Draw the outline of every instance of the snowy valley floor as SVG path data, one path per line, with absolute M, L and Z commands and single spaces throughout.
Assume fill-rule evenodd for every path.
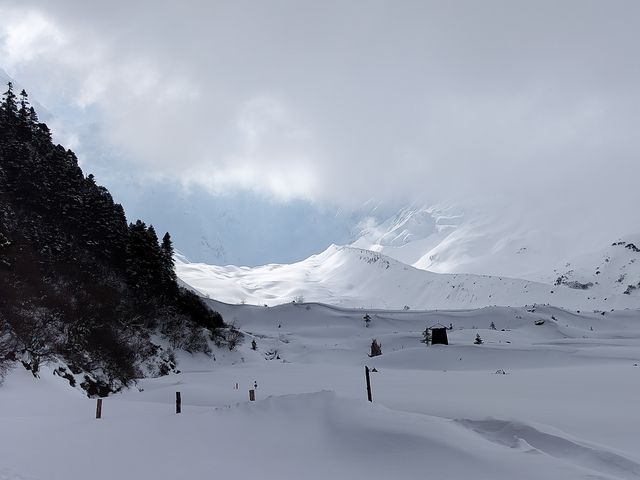
M 235 321 L 248 337 L 236 352 L 216 350 L 214 358 L 181 354 L 180 374 L 141 381 L 136 389 L 105 399 L 102 420 L 93 419 L 96 403 L 45 370 L 40 381 L 17 367 L 0 387 L 0 480 L 72 480 L 237 478 L 242 479 L 420 479 L 640 479 L 640 313 L 636 311 L 578 314 L 550 307 L 522 308 L 495 307 L 476 310 L 439 312 L 371 311 L 371 326 L 364 328 L 364 310 L 346 310 L 316 304 L 261 307 L 214 304 L 227 321 Z M 449 333 L 450 346 L 426 346 L 419 342 L 421 330 L 438 322 L 454 328 Z M 366 401 L 363 365 L 372 366 L 373 405 Z M 382 342 L 382 357 L 366 357 L 372 337 Z M 174 414 L 175 391 L 181 391 L 184 413 Z M 257 382 L 257 402 L 248 402 L 248 390 Z M 485 343 L 472 345 L 477 332 Z M 257 351 L 249 349 L 255 337 Z M 492 321 L 498 330 L 488 329 Z

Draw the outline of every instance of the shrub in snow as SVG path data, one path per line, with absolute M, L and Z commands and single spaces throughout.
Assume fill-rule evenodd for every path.
M 271 360 L 280 359 L 278 350 L 276 348 L 275 350 L 271 350 L 267 352 L 266 351 L 265 358 L 267 360 Z
M 14 345 L 14 340 L 8 325 L 0 316 L 0 383 L 9 369 L 12 362 L 15 358 Z
M 427 346 L 431 342 L 432 336 L 431 338 L 431 333 L 429 329 L 429 327 L 422 332 L 422 337 L 421 342 L 426 344 Z
M 475 340 L 474 339 L 474 344 L 478 345 L 483 344 L 483 340 L 481 338 L 479 334 L 477 334 Z
M 244 339 L 244 334 L 235 328 L 231 326 L 227 331 L 224 336 L 229 350 L 232 351 L 239 345 L 241 344 Z
M 494 322 L 492 321 L 490 325 L 490 329 L 492 330 L 496 330 L 496 327 Z
M 160 319 L 161 326 L 160 331 L 168 340 L 172 349 L 182 349 L 192 353 L 201 352 L 209 354 L 211 351 L 206 336 L 205 332 L 209 331 L 191 320 L 187 316 L 182 314 L 172 313 Z
M 378 339 L 373 339 L 371 344 L 369 357 L 373 357 L 377 356 L 382 355 L 381 344 L 376 340 Z
M 65 367 L 60 366 L 61 367 L 56 368 L 53 373 L 65 379 L 69 382 L 70 386 L 74 387 L 76 386 L 76 382 L 75 378 L 72 374 L 67 371 Z
M 363 319 L 365 323 L 365 327 L 369 327 L 371 320 L 371 316 L 370 318 L 369 314 L 365 314 L 363 318 Z
M 107 397 L 109 394 L 119 392 L 124 386 L 123 384 L 117 381 L 109 382 L 99 379 L 95 380 L 85 374 L 84 381 L 80 385 L 82 389 L 86 391 L 87 395 L 92 398 L 95 397 Z

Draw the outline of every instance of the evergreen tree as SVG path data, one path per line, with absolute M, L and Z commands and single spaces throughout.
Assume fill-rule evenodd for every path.
M 33 125 L 37 125 L 39 123 L 39 119 L 35 110 L 32 106 L 30 107 L 29 108 L 29 115 L 28 113 L 29 119 L 29 123 Z
M 135 224 L 129 224 L 129 241 L 127 247 L 127 272 L 130 283 L 138 292 L 146 296 L 153 294 L 155 286 L 160 283 L 160 253 L 157 241 L 157 236 L 153 227 L 147 227 L 145 223 L 138 219 Z
M 7 84 L 7 91 L 3 94 L 2 111 L 5 117 L 6 121 L 9 121 L 17 116 L 18 109 L 17 108 L 16 96 L 13 90 L 13 84 L 10 80 Z
M 422 333 L 422 337 L 421 342 L 427 344 L 425 345 L 429 345 L 431 342 L 431 332 L 429 328 L 426 328 Z
M 479 334 L 477 334 L 474 341 L 474 344 L 478 345 L 483 344 L 483 340 L 481 338 Z
M 28 124 L 29 122 L 30 106 L 28 100 L 28 95 L 24 89 L 20 93 L 19 108 L 17 114 L 18 118 L 21 123 Z
M 160 257 L 162 272 L 161 278 L 164 286 L 170 293 L 172 291 L 172 287 L 176 285 L 177 277 L 175 272 L 174 251 L 172 241 L 169 232 L 166 232 L 163 237 L 160 249 Z

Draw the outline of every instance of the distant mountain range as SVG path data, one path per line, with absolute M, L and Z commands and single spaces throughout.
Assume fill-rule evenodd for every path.
M 178 277 L 205 296 L 227 303 L 245 303 L 271 306 L 291 302 L 320 302 L 344 307 L 396 309 L 469 309 L 493 305 L 506 306 L 518 306 L 538 304 L 549 304 L 575 310 L 604 311 L 615 309 L 640 307 L 640 289 L 626 294 L 620 287 L 614 292 L 603 282 L 588 288 L 572 288 L 573 276 L 559 282 L 545 283 L 499 276 L 464 274 L 440 274 L 418 269 L 379 253 L 357 248 L 332 245 L 326 250 L 303 261 L 287 265 L 273 264 L 255 268 L 187 263 L 178 258 L 176 264 Z M 627 269 L 636 268 L 636 262 L 631 262 L 630 254 L 640 254 L 621 246 L 622 257 L 610 257 L 611 271 L 601 268 L 602 279 L 615 279 L 614 265 Z M 575 277 L 584 282 L 588 277 Z
M 352 246 L 379 252 L 417 268 L 440 273 L 471 273 L 513 277 L 545 282 L 556 281 L 550 277 L 563 270 L 565 263 L 580 263 L 589 258 L 593 261 L 611 254 L 604 251 L 604 247 L 613 242 L 624 241 L 639 243 L 640 235 L 628 235 L 620 240 L 610 234 L 595 229 L 588 235 L 567 236 L 564 228 L 558 232 L 547 226 L 531 225 L 528 216 L 523 213 L 492 212 L 481 208 L 468 209 L 458 205 L 436 205 L 432 206 L 409 206 L 386 218 L 368 217 L 355 228 Z

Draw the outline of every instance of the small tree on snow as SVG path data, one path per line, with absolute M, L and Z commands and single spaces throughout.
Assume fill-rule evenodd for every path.
M 478 345 L 483 344 L 483 340 L 481 338 L 479 334 L 477 334 L 475 340 L 474 339 L 474 344 Z
M 378 339 L 373 339 L 371 345 L 370 349 L 371 351 L 369 355 L 371 357 L 379 356 L 382 355 L 381 345 L 380 344 L 377 340 Z
M 253 339 L 251 343 L 251 349 L 255 351 L 256 349 L 257 351 L 257 343 L 255 339 Z
M 490 329 L 492 330 L 496 330 L 496 327 L 494 322 L 492 321 L 490 325 Z
M 426 328 L 422 333 L 422 337 L 421 342 L 427 344 L 425 345 L 429 345 L 430 344 L 432 339 L 431 332 L 429 328 Z
M 371 318 L 369 314 L 367 312 L 363 318 L 365 323 L 365 327 L 369 327 L 371 320 Z

